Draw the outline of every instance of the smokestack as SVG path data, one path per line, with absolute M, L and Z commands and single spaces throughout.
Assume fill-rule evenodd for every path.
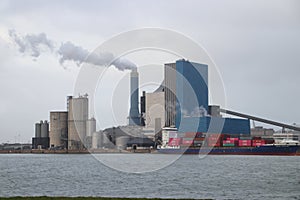
M 130 106 L 129 119 L 129 125 L 140 125 L 140 116 L 138 108 L 138 100 L 139 92 L 138 88 L 139 80 L 139 75 L 136 68 L 135 68 L 131 71 L 130 76 L 130 92 L 131 96 L 130 100 L 131 102 Z

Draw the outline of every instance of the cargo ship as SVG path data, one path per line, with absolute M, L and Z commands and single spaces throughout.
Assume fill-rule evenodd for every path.
M 158 145 L 157 151 L 158 153 L 171 154 L 200 154 L 223 155 L 299 155 L 300 151 L 300 144 L 298 140 L 285 139 L 278 141 L 271 139 L 262 139 L 261 137 L 241 136 L 234 136 L 227 134 L 194 133 L 178 133 L 175 128 L 171 129 L 169 128 L 162 131 L 162 145 Z
M 297 155 L 300 151 L 300 146 L 296 145 L 262 145 L 264 146 L 250 147 L 214 147 L 210 148 L 206 147 L 187 147 L 189 148 L 181 147 L 176 147 L 158 148 L 158 152 L 160 153 L 171 154 L 201 154 L 222 155 Z

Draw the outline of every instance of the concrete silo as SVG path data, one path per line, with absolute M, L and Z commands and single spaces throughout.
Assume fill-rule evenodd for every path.
M 87 137 L 91 137 L 94 132 L 96 132 L 96 122 L 95 118 L 90 118 L 92 119 L 88 119 L 86 125 L 86 135 Z
M 68 133 L 68 112 L 64 111 L 57 111 L 53 112 L 50 112 L 50 130 L 49 134 L 50 140 L 50 147 L 60 147 L 65 148 L 67 147 Z
M 40 123 L 36 123 L 35 126 L 35 138 L 41 138 L 41 124 Z
M 98 148 L 99 140 L 99 133 L 98 132 L 94 132 L 93 134 L 92 132 L 92 149 L 97 149 Z
M 98 149 L 104 147 L 103 144 L 103 135 L 104 137 L 103 133 L 104 135 L 103 131 L 96 131 L 98 132 L 94 132 L 92 135 L 92 147 L 90 148 L 94 149 Z
M 36 123 L 35 126 L 35 136 L 36 137 L 32 138 L 32 148 L 35 149 L 41 148 L 44 149 L 48 149 L 49 147 L 49 124 L 46 120 L 44 121 L 41 120 L 40 123 Z
M 68 149 L 80 149 L 84 148 L 83 142 L 85 141 L 86 133 L 86 123 L 88 119 L 88 100 L 87 95 L 83 95 L 85 96 L 80 96 L 76 98 L 70 97 L 68 97 Z
M 43 121 L 45 122 L 41 122 L 41 138 L 45 138 L 49 137 L 49 124 L 47 120 Z

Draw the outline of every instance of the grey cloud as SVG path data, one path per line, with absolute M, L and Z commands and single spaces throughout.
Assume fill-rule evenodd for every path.
M 73 61 L 78 66 L 83 63 L 87 63 L 99 66 L 107 66 L 114 65 L 118 69 L 122 71 L 127 69 L 130 70 L 137 67 L 135 64 L 128 60 L 123 58 L 117 58 L 111 53 L 107 52 L 101 53 L 91 52 L 87 50 L 80 46 L 78 46 L 69 41 L 62 43 L 58 50 L 56 49 L 53 41 L 47 38 L 47 36 L 45 33 L 33 34 L 28 34 L 24 36 L 18 35 L 15 30 L 9 30 L 8 32 L 10 37 L 12 38 L 14 42 L 18 47 L 20 52 L 24 54 L 30 54 L 31 56 L 36 58 L 40 56 L 46 46 L 51 52 L 56 51 L 59 57 L 59 63 L 63 66 L 66 61 Z
M 122 58 L 116 58 L 112 53 L 106 52 L 102 53 L 90 52 L 87 50 L 68 41 L 69 42 L 63 43 L 62 43 L 58 51 L 57 51 L 60 57 L 59 61 L 61 65 L 63 65 L 65 61 L 71 61 L 75 62 L 78 66 L 83 63 L 87 63 L 99 66 L 108 66 L 113 65 L 118 69 L 122 71 L 126 70 L 126 69 L 130 70 L 137 67 L 136 66 L 136 65 L 130 61 L 126 59 Z
M 59 61 L 61 65 L 63 65 L 65 61 L 73 61 L 78 65 L 80 65 L 86 58 L 89 54 L 89 52 L 81 47 L 79 46 L 77 46 L 72 43 L 68 41 L 69 42 L 64 43 L 63 42 L 57 52 L 58 53 L 60 57 Z
M 59 61 L 61 65 L 63 65 L 65 61 L 74 61 L 78 66 L 83 63 L 87 63 L 100 66 L 108 66 L 113 65 L 118 69 L 122 71 L 128 69 L 130 70 L 136 68 L 136 65 L 130 61 L 124 58 L 116 58 L 112 53 L 106 52 L 102 53 L 90 52 L 87 50 L 68 41 L 69 42 L 63 43 L 62 43 L 58 51 L 57 51 L 60 57 Z
M 24 36 L 19 36 L 14 29 L 8 31 L 9 35 L 17 45 L 19 47 L 19 51 L 22 53 L 29 53 L 34 57 L 39 57 L 41 53 L 45 47 L 50 50 L 52 51 L 54 49 L 54 45 L 53 41 L 49 40 L 46 35 L 45 33 L 35 34 L 28 34 Z

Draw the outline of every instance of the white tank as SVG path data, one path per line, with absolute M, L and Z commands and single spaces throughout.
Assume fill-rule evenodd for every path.
M 87 130 L 86 131 L 88 116 L 88 100 L 87 96 L 81 96 L 77 98 L 74 98 L 68 97 L 68 148 L 71 149 L 77 149 L 82 147 L 83 141 L 85 141 Z
M 104 134 L 103 136 L 103 131 L 97 131 L 99 132 L 94 132 L 92 135 L 92 147 L 93 149 L 97 149 L 98 147 L 98 149 L 103 147 L 103 140 Z
M 126 149 L 128 141 L 129 141 L 130 137 L 128 136 L 120 136 L 122 137 L 117 137 L 116 140 L 116 147 L 119 149 L 124 149 L 122 150 Z
M 93 132 L 92 135 L 92 149 L 98 149 L 99 139 L 99 133 L 97 132 Z
M 96 132 L 96 120 L 94 118 L 90 118 L 92 119 L 87 120 L 86 127 L 86 135 L 87 137 L 92 136 L 93 133 Z

